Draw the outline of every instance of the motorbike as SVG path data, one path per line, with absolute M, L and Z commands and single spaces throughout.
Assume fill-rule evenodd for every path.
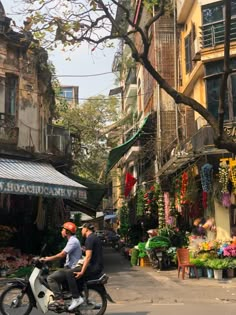
M 80 315 L 92 314 L 93 315 L 103 315 L 106 310 L 108 301 L 115 303 L 107 292 L 105 286 L 109 277 L 104 273 L 96 279 L 86 280 L 85 279 L 82 294 L 84 302 L 76 308 L 71 311 L 68 310 L 72 297 L 70 292 L 63 290 L 64 305 L 50 305 L 54 298 L 53 292 L 50 289 L 47 282 L 47 277 L 49 269 L 45 262 L 40 261 L 40 257 L 36 257 L 32 261 L 33 270 L 28 279 L 18 278 L 10 280 L 7 284 L 7 286 L 2 292 L 0 296 L 0 311 L 2 315 L 29 315 L 34 307 L 36 308 L 44 314 L 48 311 L 52 311 L 58 314 L 65 312 Z
M 163 270 L 167 268 L 170 264 L 170 260 L 167 254 L 166 255 L 166 250 L 161 248 L 155 248 L 147 250 L 146 251 L 152 266 L 155 269 Z

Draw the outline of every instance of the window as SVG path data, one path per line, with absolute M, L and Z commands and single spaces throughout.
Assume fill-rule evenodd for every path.
M 203 25 L 211 24 L 215 22 L 222 21 L 223 19 L 223 4 L 216 4 L 216 3 L 210 6 L 204 6 L 202 10 L 203 20 Z
M 60 96 L 64 98 L 65 98 L 65 100 L 69 101 L 73 101 L 73 89 L 72 87 L 64 88 L 62 87 L 61 89 Z
M 203 38 L 203 47 L 212 47 L 218 44 L 222 44 L 224 41 L 224 22 L 225 18 L 224 13 L 224 6 L 223 2 L 217 2 L 213 4 L 207 5 L 202 7 L 202 18 L 203 24 L 202 28 Z M 236 40 L 236 31 L 235 33 L 236 25 L 236 0 L 232 0 L 231 5 L 231 14 L 232 18 L 231 23 L 231 40 Z
M 5 112 L 6 114 L 15 115 L 16 113 L 17 92 L 18 86 L 18 77 L 14 75 L 8 74 L 6 74 L 5 83 Z
M 139 113 L 142 112 L 142 98 L 141 85 L 141 81 L 142 80 L 138 79 L 138 111 Z
M 207 99 L 208 109 L 217 119 L 218 115 L 219 97 L 220 92 L 221 80 L 221 74 L 220 74 L 223 70 L 223 61 L 219 61 L 217 62 L 213 62 L 206 64 L 205 69 L 206 67 L 206 74 L 210 77 L 206 79 L 207 95 Z M 226 97 L 225 120 L 233 120 L 236 116 L 236 74 L 233 73 L 229 76 Z M 234 68 L 236 67 L 236 59 L 231 59 L 231 67 Z M 211 76 L 209 75 L 215 74 L 215 76 Z
M 192 70 L 192 59 L 191 42 L 191 32 L 185 39 L 185 59 L 186 73 L 190 73 Z

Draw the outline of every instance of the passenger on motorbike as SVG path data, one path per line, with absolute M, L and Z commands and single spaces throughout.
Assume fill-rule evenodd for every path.
M 89 223 L 85 223 L 80 227 L 82 230 L 82 235 L 85 239 L 85 257 L 82 266 L 75 267 L 66 274 L 69 287 L 72 294 L 72 302 L 68 309 L 70 311 L 72 310 L 82 303 L 83 303 L 83 298 L 80 297 L 80 292 L 82 291 L 84 279 L 90 279 L 99 276 L 103 270 L 103 255 L 102 244 L 100 240 L 94 232 L 94 226 Z
M 66 245 L 62 251 L 52 256 L 44 257 L 39 260 L 46 262 L 52 261 L 59 260 L 63 258 L 67 258 L 64 265 L 64 268 L 57 270 L 48 276 L 47 279 L 49 286 L 51 290 L 54 294 L 54 299 L 53 303 L 58 304 L 63 304 L 64 302 L 62 296 L 62 292 L 61 288 L 62 284 L 67 281 L 67 275 L 66 277 L 67 272 L 76 266 L 80 258 L 81 260 L 82 252 L 80 242 L 75 234 L 77 229 L 76 225 L 72 222 L 65 222 L 62 227 L 61 234 L 63 238 L 67 238 L 67 242 Z

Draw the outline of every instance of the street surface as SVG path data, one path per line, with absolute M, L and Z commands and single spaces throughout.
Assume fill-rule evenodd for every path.
M 165 315 L 181 315 L 185 314 L 198 315 L 206 315 L 210 314 L 219 315 L 226 314 L 230 315 L 236 313 L 236 278 L 230 279 L 217 280 L 204 278 L 196 279 L 190 279 L 187 274 L 185 280 L 178 279 L 177 274 L 177 270 L 157 271 L 150 267 L 138 267 L 140 266 L 131 267 L 129 260 L 111 248 L 104 248 L 105 271 L 109 276 L 109 280 L 106 286 L 108 292 L 116 303 L 114 304 L 108 302 L 106 315 L 154 315 L 158 314 Z M 31 314 L 36 315 L 43 314 L 34 309 Z M 52 312 L 48 312 L 47 315 L 56 315 Z
M 110 277 L 107 286 L 107 290 L 116 303 L 114 304 L 109 303 L 106 314 L 109 315 L 130 315 L 134 314 L 143 315 L 152 315 L 156 314 L 167 315 L 176 315 L 189 314 L 193 315 L 206 314 L 235 314 L 236 310 L 236 278 L 219 281 L 214 279 L 201 278 L 199 279 L 191 279 L 186 276 L 184 280 L 177 278 L 177 270 L 158 271 L 150 267 L 131 267 L 129 261 L 120 254 L 109 248 L 104 248 L 105 266 L 105 270 Z

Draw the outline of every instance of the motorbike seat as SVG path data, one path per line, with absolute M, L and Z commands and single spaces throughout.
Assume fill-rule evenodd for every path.
M 99 278 L 94 279 L 90 279 L 86 280 L 86 282 L 88 285 L 99 284 L 103 284 L 107 283 L 107 282 L 109 278 L 104 272 Z

